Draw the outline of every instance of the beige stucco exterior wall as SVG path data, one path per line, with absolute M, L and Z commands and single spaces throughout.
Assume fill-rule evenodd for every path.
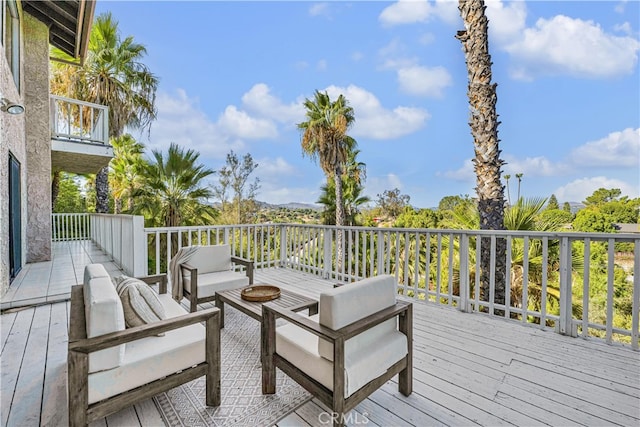
M 25 84 L 24 96 L 26 128 L 27 183 L 26 187 L 27 197 L 27 263 L 51 260 L 51 137 L 49 123 L 49 33 L 47 25 L 27 14 L 23 14 L 24 47 L 23 52 L 24 62 L 23 73 Z
M 27 219 L 27 202 L 24 193 L 26 186 L 26 166 L 27 162 L 25 138 L 25 127 L 26 113 L 18 116 L 0 112 L 0 295 L 4 294 L 9 286 L 9 193 L 8 172 L 9 152 L 13 155 L 21 165 L 21 182 L 22 196 L 21 200 L 22 236 L 22 266 L 26 261 L 26 239 L 25 239 Z M 14 102 L 24 103 L 24 91 L 20 93 L 14 82 L 12 73 L 6 58 L 4 46 L 0 43 L 0 94 Z M 21 87 L 24 88 L 24 77 L 21 71 Z M 21 46 L 24 46 L 24 37 L 21 37 Z M 24 61 L 24 57 L 21 57 L 21 70 Z

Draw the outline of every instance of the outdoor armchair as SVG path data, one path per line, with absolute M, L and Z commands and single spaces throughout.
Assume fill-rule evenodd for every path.
M 396 300 L 396 285 L 394 276 L 379 276 L 333 289 L 320 295 L 319 314 L 309 317 L 267 303 L 263 305 L 262 342 L 262 389 L 264 394 L 275 394 L 275 368 L 279 368 L 331 409 L 330 417 L 337 426 L 346 423 L 345 414 L 395 375 L 399 373 L 399 391 L 407 397 L 412 391 L 412 303 Z M 276 318 L 287 320 L 286 324 L 276 327 Z
M 176 255 L 179 271 L 174 275 L 172 284 L 174 297 L 179 300 L 184 296 L 190 301 L 190 311 L 195 312 L 199 303 L 215 301 L 215 292 L 243 287 L 253 284 L 253 274 L 254 266 L 252 261 L 231 255 L 231 247 L 227 244 L 222 245 L 198 246 L 185 247 Z M 246 272 L 242 273 L 234 270 L 233 264 L 243 265 Z
M 104 267 L 99 264 L 91 264 L 85 270 L 85 284 L 72 287 L 68 350 L 69 425 L 74 426 L 83 426 L 126 407 L 202 376 L 206 376 L 206 390 L 205 401 L 208 406 L 218 406 L 220 402 L 220 345 L 219 310 L 215 308 L 190 314 L 167 294 L 166 274 L 141 278 L 142 282 L 126 277 L 141 294 L 154 291 L 145 284 L 159 284 L 159 294 L 153 299 L 161 304 L 162 308 L 155 307 L 164 319 L 125 329 L 125 323 L 132 322 L 130 300 L 124 304 Z M 140 310 L 142 302 L 136 301 L 134 310 Z

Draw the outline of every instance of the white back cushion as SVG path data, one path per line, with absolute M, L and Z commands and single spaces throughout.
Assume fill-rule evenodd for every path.
M 84 294 L 87 338 L 90 338 L 112 332 L 120 331 L 125 329 L 125 323 L 123 309 L 120 299 L 109 277 L 97 277 L 89 280 L 84 286 Z M 92 353 L 89 357 L 89 373 L 115 368 L 121 364 L 124 358 L 125 344 Z
M 198 249 L 186 263 L 198 269 L 198 274 L 202 274 L 214 272 L 230 270 L 231 268 L 231 250 L 230 245 L 226 244 L 222 245 L 198 246 Z
M 320 294 L 319 309 L 319 323 L 332 329 L 336 330 L 367 317 L 396 303 L 396 285 L 395 277 L 390 275 L 384 275 L 370 278 L 342 286 Z M 388 334 L 396 330 L 396 318 L 384 322 L 350 339 L 345 342 L 345 358 L 349 359 L 353 353 L 362 347 L 383 339 Z M 333 345 L 324 339 L 320 339 L 318 343 L 319 355 L 333 362 Z
M 94 278 L 105 277 L 110 277 L 108 273 L 102 264 L 90 264 L 85 267 L 84 274 L 84 279 L 83 284 L 88 284 L 89 281 Z

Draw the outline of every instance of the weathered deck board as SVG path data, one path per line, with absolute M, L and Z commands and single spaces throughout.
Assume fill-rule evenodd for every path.
M 553 332 L 479 314 L 470 314 L 417 301 L 414 307 L 414 393 L 406 398 L 397 391 L 397 380 L 390 381 L 354 409 L 347 424 L 355 426 L 366 420 L 368 426 L 409 425 L 640 425 L 640 352 L 592 340 L 564 337 Z M 1 404 L 0 425 L 16 423 L 25 414 L 33 414 L 37 399 L 41 399 L 41 413 L 33 425 L 65 425 L 67 421 L 66 358 L 68 303 L 57 303 L 1 315 Z M 103 254 L 87 243 L 54 244 L 55 252 L 64 259 L 53 261 L 47 292 L 59 292 L 71 277 L 80 282 L 85 264 L 106 259 Z M 256 270 L 256 283 L 271 283 L 313 298 L 334 284 L 313 275 L 280 268 Z M 160 426 L 162 420 L 152 401 L 147 400 L 91 425 L 109 427 L 121 425 Z M 315 398 L 280 421 L 277 426 L 305 425 L 322 426 L 320 419 L 326 410 Z M 20 280 L 19 287 L 34 288 L 25 278 L 46 276 L 44 268 Z M 118 274 L 114 266 L 110 264 L 111 273 Z
M 47 345 L 51 308 L 50 304 L 36 307 L 29 333 L 26 347 L 18 373 L 12 402 L 19 402 L 11 406 L 6 426 L 21 426 L 38 425 L 40 420 L 42 397 L 44 386 L 44 378 L 45 368 L 34 369 L 34 367 L 45 367 L 47 359 Z
M 51 313 L 48 342 L 48 354 L 45 369 L 44 389 L 42 401 L 41 425 L 56 426 L 68 425 L 68 411 L 63 411 L 59 409 L 68 407 L 67 379 L 67 355 L 66 348 L 68 340 L 68 303 L 57 303 L 51 305 Z
M 0 357 L 0 395 L 1 399 L 0 406 L 0 425 L 7 425 L 8 418 L 12 407 L 14 393 L 28 340 L 35 309 L 31 308 L 18 312 L 12 329 L 8 336 L 6 344 Z M 20 403 L 16 401 L 16 406 Z

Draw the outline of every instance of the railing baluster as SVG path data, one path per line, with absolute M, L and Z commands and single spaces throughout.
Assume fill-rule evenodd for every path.
M 634 350 L 638 350 L 639 344 L 639 331 L 640 293 L 640 239 L 634 239 L 634 259 L 633 278 L 632 311 L 632 318 L 631 341 L 632 347 Z
M 583 242 L 584 246 L 583 279 L 583 295 L 582 332 L 581 336 L 586 338 L 589 334 L 589 319 L 588 312 L 590 296 L 590 257 L 591 243 L 589 238 L 585 238 Z
M 512 247 L 513 243 L 512 236 L 507 236 L 506 257 L 506 262 L 505 289 L 505 303 L 504 318 L 510 318 L 512 305 L 511 307 L 511 268 L 509 268 L 513 265 L 512 254 Z
M 447 292 L 448 294 L 447 303 L 450 307 L 452 305 L 453 289 L 453 264 L 454 256 L 453 258 L 454 246 L 454 238 L 452 233 L 449 233 L 448 264 L 448 271 Z
M 528 318 L 528 291 L 529 269 L 529 237 L 525 235 L 523 242 L 523 273 L 522 296 L 522 322 L 527 324 Z
M 546 328 L 547 308 L 547 297 L 548 275 L 548 265 L 549 261 L 548 256 L 548 237 L 542 237 L 542 280 L 541 299 L 540 322 L 540 328 Z
M 612 338 L 613 320 L 613 307 L 614 285 L 614 271 L 615 239 L 609 239 L 608 241 L 607 284 L 607 297 L 606 320 L 606 339 L 607 343 L 611 343 Z

